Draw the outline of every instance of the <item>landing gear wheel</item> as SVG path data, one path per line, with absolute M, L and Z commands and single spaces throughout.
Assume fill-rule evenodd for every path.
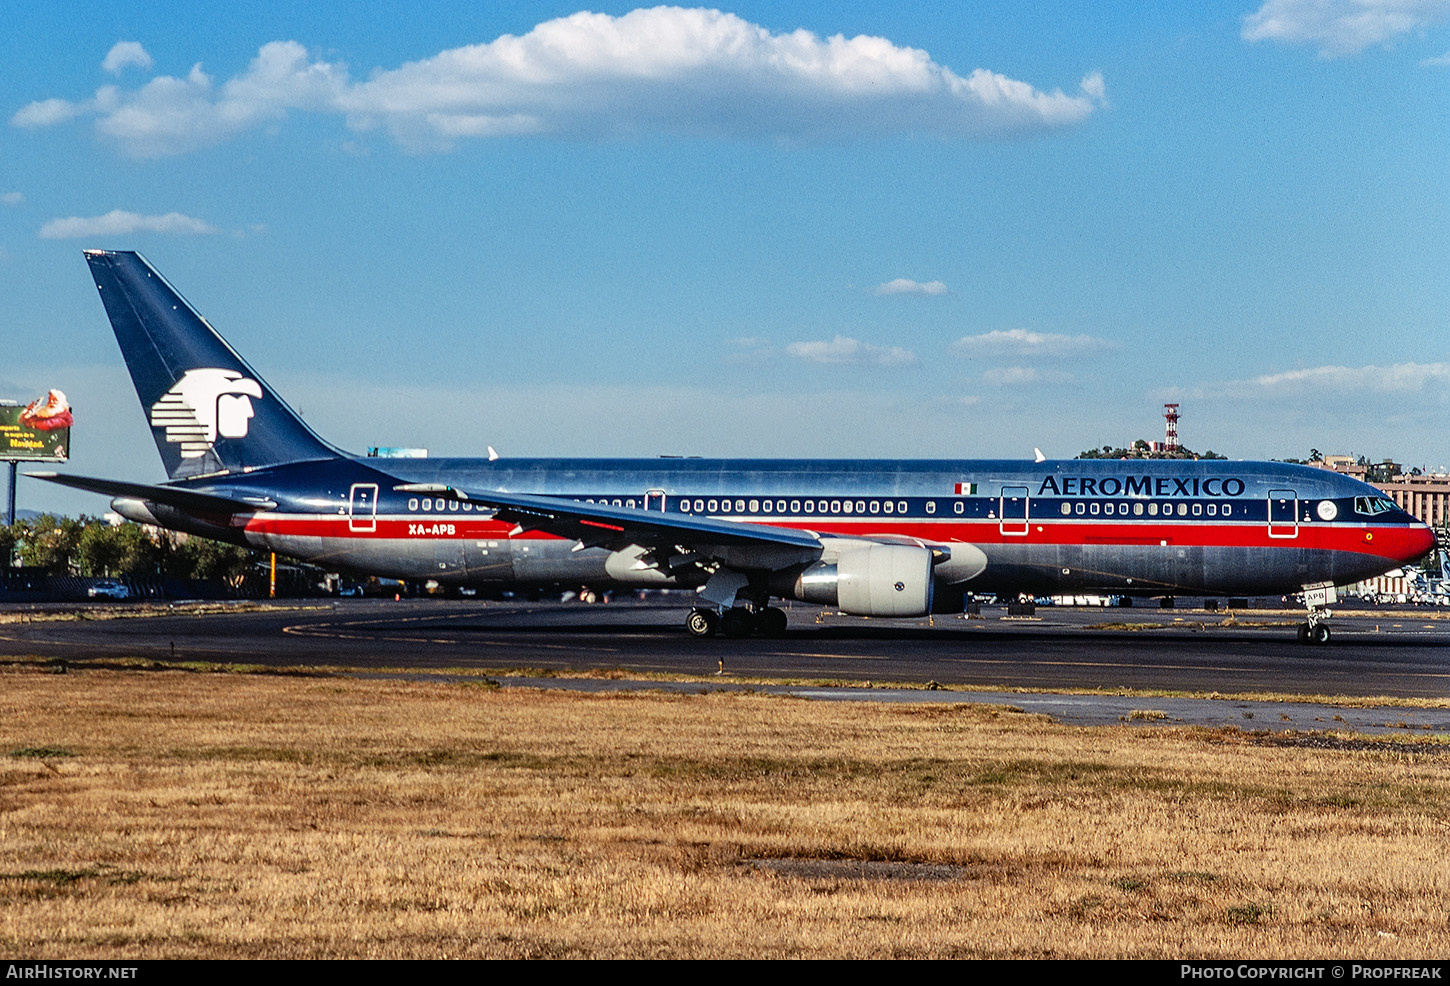
M 750 635 L 755 628 L 755 620 L 747 610 L 738 607 L 727 610 L 720 618 L 719 628 L 721 633 L 728 638 L 742 638 Z
M 782 637 L 785 633 L 788 621 L 786 613 L 781 609 L 774 607 L 768 607 L 761 612 L 757 619 L 758 630 L 761 635 L 768 638 L 775 638 Z
M 1331 633 L 1330 628 L 1326 625 L 1321 623 L 1316 625 L 1311 629 L 1310 638 L 1315 645 L 1323 645 L 1328 643 L 1331 637 Z
M 699 638 L 706 638 L 715 635 L 719 624 L 719 618 L 713 611 L 702 609 L 694 609 L 686 619 L 686 629 L 693 636 Z
M 1306 623 L 1298 625 L 1297 632 L 1298 639 L 1301 644 L 1306 644 L 1310 643 L 1311 637 L 1311 628 L 1309 624 Z

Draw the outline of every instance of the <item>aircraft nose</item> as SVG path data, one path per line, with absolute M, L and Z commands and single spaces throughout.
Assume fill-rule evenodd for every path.
M 1421 557 L 1428 553 L 1436 547 L 1437 541 L 1435 533 L 1433 529 L 1421 522 L 1417 522 L 1412 528 L 1406 546 L 1406 550 L 1403 561 L 1412 561 Z

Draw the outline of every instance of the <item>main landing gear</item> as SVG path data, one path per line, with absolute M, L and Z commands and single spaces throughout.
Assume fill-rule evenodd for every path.
M 720 611 L 704 608 L 695 608 L 686 619 L 686 629 L 693 636 L 700 638 L 711 637 L 717 633 L 728 638 L 741 638 L 755 634 L 766 637 L 778 637 L 784 634 L 788 621 L 785 611 L 774 607 L 764 607 L 754 611 L 742 606 L 736 606 Z

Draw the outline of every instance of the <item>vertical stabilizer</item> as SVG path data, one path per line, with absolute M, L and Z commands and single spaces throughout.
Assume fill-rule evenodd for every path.
M 209 473 L 332 457 L 340 453 L 317 436 L 144 258 L 137 253 L 90 250 L 84 252 L 169 477 L 174 479 Z

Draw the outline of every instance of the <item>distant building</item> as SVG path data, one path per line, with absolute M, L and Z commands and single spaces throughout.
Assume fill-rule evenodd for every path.
M 1388 459 L 1359 466 L 1353 457 L 1341 455 L 1325 455 L 1322 463 L 1314 464 L 1370 483 L 1382 491 L 1404 510 L 1435 529 L 1450 527 L 1450 475 L 1417 475 L 1404 473 L 1401 465 Z
M 1446 511 L 1450 503 L 1450 475 L 1400 475 L 1390 482 L 1372 482 L 1375 486 L 1383 491 L 1403 509 L 1432 527 L 1438 529 L 1450 526 L 1450 512 Z

